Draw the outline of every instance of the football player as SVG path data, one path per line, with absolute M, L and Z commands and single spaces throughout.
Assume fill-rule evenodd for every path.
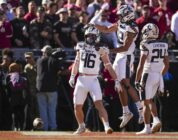
M 118 47 L 110 50 L 112 52 L 117 53 L 113 66 L 114 69 L 116 73 L 121 84 L 121 91 L 118 91 L 123 110 L 123 116 L 121 117 L 122 121 L 120 125 L 120 129 L 127 125 L 129 121 L 133 116 L 133 114 L 128 107 L 128 100 L 127 91 L 131 97 L 134 101 L 138 110 L 139 115 L 138 122 L 139 124 L 143 123 L 143 114 L 142 105 L 137 94 L 136 90 L 132 86 L 130 82 L 131 72 L 132 67 L 133 65 L 134 57 L 135 43 L 134 43 L 137 37 L 139 30 L 138 32 L 138 27 L 136 23 L 135 22 L 135 15 L 134 10 L 131 6 L 127 5 L 123 5 L 118 9 L 117 14 L 119 18 L 118 22 L 109 27 L 103 26 L 97 24 L 97 19 L 99 16 L 101 12 L 98 13 L 90 22 L 90 23 L 95 25 L 101 32 L 113 32 L 117 31 L 118 39 Z
M 74 101 L 74 105 L 75 115 L 79 126 L 75 133 L 73 134 L 80 134 L 84 132 L 85 132 L 85 127 L 83 110 L 82 109 L 84 102 L 89 92 L 99 113 L 99 115 L 103 123 L 105 131 L 107 134 L 111 134 L 113 130 L 110 128 L 108 120 L 108 116 L 102 102 L 102 94 L 100 86 L 97 77 L 99 73 L 101 60 L 103 61 L 104 65 L 108 70 L 110 74 L 115 81 L 115 88 L 119 88 L 121 86 L 120 85 L 115 72 L 112 67 L 112 65 L 109 59 L 108 53 L 109 53 L 107 48 L 99 45 L 99 31 L 94 27 L 96 26 L 88 26 L 85 31 L 84 35 L 85 37 L 85 41 L 83 42 L 79 42 L 76 47 L 77 52 L 74 64 L 72 68 L 69 84 L 73 87 L 74 87 L 75 85 L 73 101 Z M 75 77 L 78 72 L 79 76 L 77 79 L 76 84 L 76 86 L 75 83 Z
M 168 48 L 168 44 L 164 42 L 157 40 L 159 34 L 159 30 L 157 26 L 155 24 L 149 23 L 143 27 L 143 28 L 141 32 L 142 34 L 142 41 L 140 45 L 141 54 L 139 64 L 137 70 L 135 82 L 136 89 L 139 91 L 141 100 L 143 100 L 144 107 L 143 105 L 144 121 L 145 126 L 142 131 L 135 133 L 138 134 L 149 134 L 154 133 L 160 130 L 161 126 L 161 123 L 159 119 L 157 114 L 157 110 L 156 106 L 152 100 L 155 95 L 157 92 L 157 90 L 160 90 L 160 92 L 164 92 L 163 88 L 164 90 L 163 76 L 167 71 L 169 67 Z M 151 128 L 150 126 L 150 113 L 152 114 L 153 118 L 153 124 Z

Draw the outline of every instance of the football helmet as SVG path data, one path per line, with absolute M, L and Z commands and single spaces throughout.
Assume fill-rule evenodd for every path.
M 88 26 L 85 30 L 84 37 L 85 35 L 85 40 L 87 44 L 93 45 L 99 41 L 99 30 L 94 26 Z
M 144 40 L 149 39 L 157 39 L 159 35 L 159 30 L 158 26 L 152 23 L 149 23 L 147 24 L 143 27 L 141 31 L 142 35 L 142 39 Z
M 123 5 L 118 9 L 117 14 L 118 15 L 121 22 L 125 23 L 131 21 L 135 19 L 135 12 L 133 8 L 129 5 Z

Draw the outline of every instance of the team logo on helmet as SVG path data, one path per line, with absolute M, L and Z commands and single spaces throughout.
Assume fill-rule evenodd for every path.
M 152 23 L 149 23 L 147 24 L 143 27 L 141 32 L 142 34 L 142 38 L 143 40 L 148 39 L 157 39 L 159 35 L 159 30 L 157 26 L 158 25 L 156 25 Z
M 85 40 L 87 44 L 93 45 L 99 41 L 99 30 L 94 26 L 88 26 L 85 30 L 84 37 L 85 35 Z
M 123 23 L 131 21 L 135 19 L 135 12 L 133 8 L 129 5 L 123 5 L 118 9 L 117 14 L 119 17 L 121 22 L 125 22 Z

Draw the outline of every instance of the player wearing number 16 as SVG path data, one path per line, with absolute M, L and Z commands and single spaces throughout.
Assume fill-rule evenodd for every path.
M 76 47 L 77 52 L 74 64 L 72 68 L 71 75 L 69 82 L 69 83 L 73 88 L 75 85 L 74 94 L 74 99 L 73 97 L 75 115 L 79 126 L 75 133 L 73 134 L 80 134 L 84 132 L 85 132 L 85 127 L 83 110 L 82 109 L 84 102 L 89 92 L 99 113 L 99 115 L 103 123 L 105 131 L 107 134 L 111 134 L 112 130 L 109 125 L 107 112 L 106 111 L 103 105 L 102 98 L 102 94 L 98 79 L 97 78 L 100 68 L 101 60 L 103 61 L 104 65 L 108 70 L 110 74 L 115 81 L 115 88 L 120 88 L 119 81 L 118 83 L 117 77 L 113 69 L 108 56 L 109 51 L 106 47 L 102 46 L 100 46 L 98 41 L 99 35 L 99 31 L 93 26 L 87 26 L 85 30 L 85 41 L 83 42 L 79 42 Z M 75 83 L 75 79 L 74 81 L 75 76 L 79 71 L 79 76 L 77 79 L 76 86 Z
M 145 126 L 143 130 L 137 133 L 138 134 L 147 134 L 154 133 L 160 130 L 161 126 L 161 123 L 158 117 L 156 106 L 152 100 L 158 90 L 159 90 L 164 93 L 164 89 L 163 76 L 167 71 L 169 67 L 169 62 L 168 53 L 167 48 L 168 50 L 168 44 L 164 42 L 162 42 L 157 39 L 159 34 L 159 30 L 157 26 L 155 24 L 149 23 L 148 22 L 143 28 L 141 32 L 142 34 L 142 41 L 140 46 L 141 54 L 140 59 L 137 70 L 135 82 L 138 88 L 138 85 L 142 87 L 140 91 L 139 90 L 140 96 L 143 101 L 144 107 L 143 105 L 144 120 Z M 151 128 L 150 126 L 150 113 L 152 114 L 153 118 L 153 124 Z

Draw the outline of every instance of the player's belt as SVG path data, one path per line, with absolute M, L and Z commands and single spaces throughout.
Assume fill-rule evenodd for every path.
M 89 74 L 83 73 L 79 73 L 79 76 L 97 76 L 99 74 Z

